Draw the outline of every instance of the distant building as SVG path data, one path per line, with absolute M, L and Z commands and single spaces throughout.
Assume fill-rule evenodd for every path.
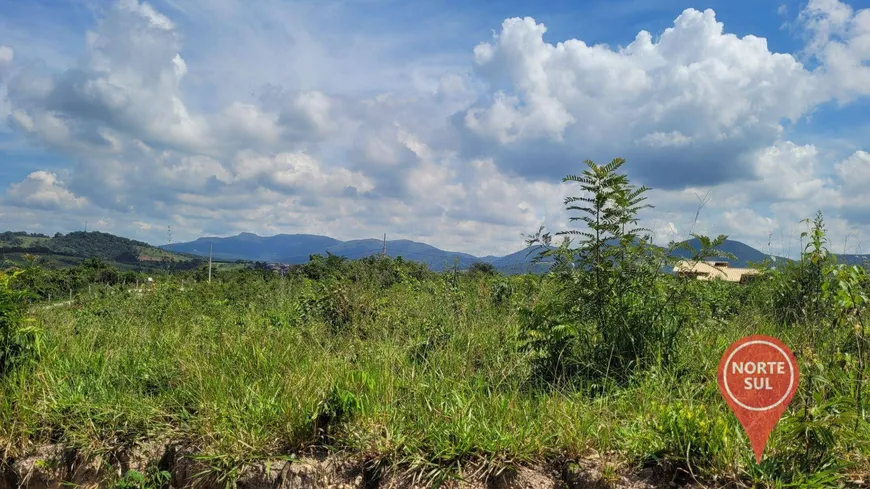
M 728 262 L 720 261 L 703 261 L 697 262 L 686 260 L 682 260 L 675 265 L 674 270 L 675 274 L 679 277 L 693 277 L 699 280 L 710 280 L 721 279 L 729 282 L 746 283 L 759 275 L 759 271 L 754 269 L 746 268 L 733 268 L 729 266 Z

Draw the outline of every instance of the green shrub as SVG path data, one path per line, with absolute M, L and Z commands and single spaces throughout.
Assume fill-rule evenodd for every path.
M 10 275 L 0 271 L 0 378 L 16 369 L 36 361 L 40 351 L 41 339 L 38 329 L 31 325 L 26 325 L 27 321 L 24 317 L 26 292 L 12 289 L 9 284 L 22 272 L 14 272 Z

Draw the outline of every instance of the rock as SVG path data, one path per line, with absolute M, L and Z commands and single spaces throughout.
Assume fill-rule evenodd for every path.
M 84 489 L 95 488 L 99 487 L 108 474 L 108 465 L 102 457 L 92 457 L 86 458 L 80 454 L 76 454 L 75 456 L 69 459 L 70 464 L 67 468 L 66 482 L 72 483 L 77 487 Z
M 521 467 L 514 471 L 506 472 L 487 481 L 486 487 L 490 489 L 567 489 L 565 484 L 561 477 L 553 470 L 541 467 Z
M 273 489 L 279 486 L 284 472 L 288 463 L 282 460 L 276 461 L 257 462 L 253 465 L 246 467 L 242 472 L 236 482 L 236 487 L 240 489 Z
M 575 463 L 569 463 L 563 469 L 563 478 L 570 489 L 609 489 L 613 486 L 603 478 L 599 465 L 596 459 L 595 463 L 585 463 L 582 467 Z
M 461 478 L 445 481 L 441 486 L 450 489 L 567 489 L 559 473 L 545 467 L 520 467 L 513 470 L 506 470 L 497 475 L 474 471 L 466 471 Z M 412 472 L 405 472 L 394 469 L 388 469 L 384 474 L 379 489 L 430 489 L 432 485 L 431 481 L 423 480 Z
M 318 457 L 305 457 L 286 465 L 281 475 L 278 488 L 285 489 L 361 489 L 365 487 L 363 475 L 362 464 L 337 456 Z
M 14 461 L 11 467 L 17 477 L 19 487 L 30 489 L 60 489 L 62 483 L 66 476 L 66 461 L 70 455 L 59 445 L 44 445 L 36 448 L 26 455 Z
M 191 448 L 177 445 L 168 446 L 167 452 L 164 458 L 169 471 L 171 475 L 171 486 L 174 488 L 202 488 L 219 487 L 223 488 L 225 484 L 219 484 L 214 475 L 210 474 L 210 467 L 203 463 L 192 458 L 197 452 Z
M 137 444 L 130 450 L 119 457 L 120 465 L 120 475 L 126 474 L 130 469 L 144 475 L 148 472 L 149 467 L 165 467 L 170 464 L 166 457 L 171 455 L 172 444 L 167 440 L 159 439 L 157 440 L 148 440 Z

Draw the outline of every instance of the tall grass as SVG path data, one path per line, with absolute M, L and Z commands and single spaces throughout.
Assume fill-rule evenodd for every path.
M 763 282 L 751 289 L 720 283 L 690 283 L 687 304 L 705 304 L 676 339 L 672 362 L 635 371 L 628 381 L 591 392 L 584 383 L 543 388 L 534 381 L 534 354 L 524 347 L 521 311 L 547 299 L 557 285 L 550 279 L 483 275 L 406 277 L 384 282 L 377 273 L 339 274 L 314 281 L 306 277 L 264 278 L 261 274 L 238 272 L 180 290 L 174 283 L 163 283 L 151 294 L 124 294 L 77 300 L 73 306 L 37 310 L 35 327 L 44 332 L 42 353 L 32 368 L 3 376 L 0 405 L 0 443 L 13 456 L 32 444 L 60 443 L 98 454 L 121 450 L 141 440 L 164 436 L 185 441 L 203 454 L 230 461 L 223 469 L 317 445 L 351 450 L 381 463 L 400 464 L 443 479 L 469 463 L 494 470 L 512 464 L 575 459 L 598 453 L 630 468 L 654 462 L 679 467 L 703 480 L 734 480 L 765 485 L 796 484 L 847 479 L 849 474 L 868 470 L 868 422 L 855 423 L 854 360 L 837 353 L 846 337 L 826 329 L 816 331 L 813 346 L 824 367 L 817 371 L 814 392 L 802 387 L 772 437 L 762 465 L 755 466 L 747 439 L 717 391 L 715 370 L 726 345 L 748 333 L 766 333 L 780 337 L 796 351 L 804 351 L 812 328 L 776 323 L 751 305 L 751 294 L 767 293 Z M 714 297 L 729 297 L 740 310 L 716 313 Z M 811 420 L 804 413 L 805 397 L 814 396 Z
M 262 270 L 219 271 L 212 283 L 192 282 L 202 271 L 166 277 L 153 291 L 78 295 L 72 307 L 34 308 L 32 324 L 24 325 L 19 301 L 7 279 L 0 288 L 0 325 L 16 361 L 0 373 L 0 447 L 12 458 L 39 444 L 62 444 L 93 454 L 113 454 L 148 439 L 170 438 L 191 447 L 220 472 L 233 476 L 242 465 L 315 447 L 350 450 L 376 465 L 400 465 L 439 482 L 470 466 L 493 471 L 517 464 L 581 461 L 595 455 L 628 470 L 650 465 L 667 467 L 704 482 L 767 487 L 827 487 L 865 478 L 870 474 L 870 423 L 866 412 L 868 351 L 864 322 L 869 304 L 870 280 L 864 268 L 839 266 L 827 252 L 822 215 L 808 225 L 808 246 L 798 261 L 765 273 L 749 285 L 678 279 L 663 271 L 668 253 L 650 246 L 634 227 L 645 189 L 631 186 L 615 161 L 566 179 L 583 183 L 594 195 L 565 201 L 594 232 L 581 231 L 579 248 L 567 241 L 551 251 L 557 266 L 546 276 L 503 277 L 480 265 L 473 272 L 433 274 L 418 264 L 386 258 L 367 258 L 353 263 L 335 256 L 316 257 L 284 278 Z M 716 371 L 722 351 L 741 336 L 760 333 L 779 337 L 797 353 L 802 375 L 798 392 L 771 436 L 762 463 L 756 466 L 746 435 L 718 392 Z M 694 260 L 712 255 L 725 238 L 700 237 Z M 32 284 L 40 274 L 31 270 L 26 276 Z

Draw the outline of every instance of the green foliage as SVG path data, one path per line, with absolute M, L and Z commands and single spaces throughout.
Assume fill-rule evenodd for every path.
M 327 252 L 327 256 L 315 255 L 311 255 L 309 260 L 306 264 L 302 266 L 301 273 L 310 280 L 322 280 L 328 278 L 338 278 L 343 274 L 345 265 L 347 259 L 343 257 L 336 255 Z
M 704 405 L 677 400 L 673 402 L 657 402 L 652 404 L 649 415 L 652 419 L 656 434 L 650 456 L 656 459 L 671 459 L 683 461 L 689 466 L 695 461 L 713 457 L 726 450 L 734 434 L 733 429 L 721 412 L 712 411 Z
M 499 469 L 511 464 L 578 457 L 590 450 L 612 454 L 624 466 L 649 463 L 680 467 L 702 480 L 734 480 L 748 486 L 821 483 L 868 469 L 867 422 L 858 416 L 855 395 L 858 361 L 849 312 L 842 323 L 816 331 L 814 355 L 802 346 L 811 340 L 803 325 L 780 325 L 770 320 L 752 296 L 768 290 L 718 281 L 679 280 L 651 267 L 664 257 L 653 254 L 615 263 L 616 273 L 635 274 L 638 285 L 627 282 L 622 305 L 615 298 L 605 302 L 612 311 L 627 311 L 630 322 L 645 317 L 653 324 L 643 334 L 672 334 L 672 338 L 646 340 L 650 353 L 670 351 L 670 358 L 633 369 L 627 385 L 592 362 L 600 354 L 597 315 L 583 304 L 564 305 L 580 284 L 594 283 L 584 268 L 543 276 L 494 277 L 455 272 L 416 275 L 407 263 L 380 257 L 350 262 L 316 280 L 294 273 L 285 277 L 244 269 L 217 272 L 212 283 L 180 283 L 182 275 L 160 278 L 152 292 L 81 297 L 71 306 L 34 309 L 41 330 L 45 331 L 43 354 L 35 359 L 38 376 L 4 376 L 0 406 L 0 442 L 13 448 L 56 440 L 106 451 L 156 433 L 172 433 L 199 446 L 211 471 L 230 482 L 244 463 L 325 445 L 363 453 L 375 460 L 421 470 L 438 480 L 471 463 Z M 773 435 L 764 462 L 756 468 L 741 428 L 726 408 L 715 384 L 715 369 L 723 349 L 739 336 L 759 332 L 780 336 L 801 353 L 802 389 Z M 556 389 L 530 389 L 529 379 L 566 377 L 568 372 L 580 372 Z M 848 284 L 827 289 L 860 292 L 863 272 L 833 272 Z M 126 477 L 126 487 L 144 487 L 156 480 L 147 474 Z M 842 292 L 842 311 L 851 311 L 850 292 Z
M 566 238 L 558 247 L 546 250 L 541 255 L 556 257 L 556 265 L 550 274 L 558 286 L 549 300 L 524 313 L 524 346 L 538 362 L 533 371 L 537 379 L 550 384 L 585 380 L 599 386 L 611 380 L 624 383 L 639 369 L 667 365 L 674 351 L 676 337 L 688 321 L 721 314 L 722 305 L 711 304 L 706 312 L 691 307 L 689 290 L 696 285 L 673 280 L 663 269 L 674 249 L 663 251 L 651 245 L 645 229 L 637 227 L 640 211 L 651 206 L 645 203 L 648 188 L 631 185 L 627 175 L 616 173 L 626 161 L 617 158 L 605 166 L 586 161 L 587 169 L 579 176 L 568 176 L 563 181 L 579 183 L 585 195 L 565 198 L 567 211 L 581 213 L 569 219 L 586 227 L 555 233 Z M 695 235 L 701 244 L 701 250 L 690 249 L 696 262 L 721 253 L 714 248 L 725 242 L 725 235 L 714 239 Z M 526 243 L 551 246 L 551 236 L 540 229 Z M 578 247 L 572 247 L 571 237 L 579 238 Z
M 146 243 L 125 238 L 106 233 L 77 231 L 66 234 L 58 233 L 51 237 L 43 235 L 13 232 L 0 233 L 0 249 L 5 253 L 28 253 L 39 257 L 47 263 L 52 262 L 65 266 L 74 265 L 81 261 L 95 258 L 111 264 L 115 267 L 122 267 L 153 270 L 164 269 L 171 263 L 173 269 L 185 269 L 198 267 L 202 260 L 195 257 L 173 253 L 150 245 Z
M 7 231 L 0 233 L 0 247 L 5 248 L 13 248 L 26 246 L 30 243 L 49 238 L 46 235 L 38 233 L 18 232 Z
M 169 486 L 171 475 L 168 471 L 160 470 L 152 467 L 144 474 L 134 470 L 128 470 L 121 479 L 116 482 L 115 489 L 161 489 Z
M 868 353 L 870 346 L 866 333 L 865 320 L 870 302 L 868 295 L 870 288 L 870 277 L 865 269 L 857 266 L 835 265 L 826 269 L 825 274 L 830 278 L 822 284 L 822 290 L 834 306 L 834 326 L 852 336 L 852 341 L 840 347 L 837 354 L 846 354 L 849 359 L 854 358 L 855 426 L 856 432 L 867 418 L 864 395 L 868 365 Z
M 366 393 L 374 388 L 374 381 L 365 371 L 354 371 L 349 374 L 343 385 L 335 384 L 324 399 L 317 404 L 311 417 L 311 421 L 316 437 L 327 440 L 341 424 L 348 422 L 353 416 L 363 413 L 365 406 L 364 401 Z
M 22 272 L 15 272 L 8 274 L 0 271 L 0 379 L 19 368 L 37 361 L 40 352 L 41 338 L 38 329 L 31 325 L 25 317 L 24 299 L 27 293 L 11 289 L 11 284 Z
M 28 292 L 27 300 L 41 301 L 51 299 L 56 300 L 76 295 L 91 288 L 103 289 L 121 285 L 134 286 L 137 280 L 142 284 L 148 275 L 131 271 L 122 271 L 98 258 L 90 258 L 85 260 L 77 266 L 73 267 L 52 269 L 41 266 L 38 260 L 35 256 L 21 272 L 10 286 L 16 290 Z
M 769 302 L 763 305 L 772 312 L 774 320 L 784 324 L 792 324 L 813 321 L 825 321 L 830 318 L 831 305 L 822 289 L 825 279 L 825 270 L 836 263 L 835 257 L 828 252 L 823 216 L 819 212 L 811 224 L 809 220 L 802 221 L 808 225 L 808 230 L 801 234 L 802 239 L 808 240 L 799 260 L 774 268 L 767 276 L 764 284 L 758 284 L 771 290 L 760 295 Z
M 432 275 L 425 264 L 406 260 L 401 257 L 392 258 L 385 256 L 369 256 L 362 259 L 349 262 L 346 268 L 345 276 L 353 282 L 360 283 L 373 284 L 385 290 L 397 284 L 418 283 Z
M 119 255 L 126 252 L 138 256 L 139 247 L 151 248 L 147 243 L 132 240 L 96 231 L 87 232 L 83 231 L 77 231 L 52 238 L 48 245 L 52 251 L 78 256 L 96 257 L 105 260 L 112 260 Z
M 499 280 L 492 285 L 492 290 L 491 294 L 493 305 L 500 306 L 510 303 L 509 302 L 514 293 L 514 288 L 510 281 L 506 280 Z
M 473 274 L 488 275 L 494 275 L 499 273 L 496 268 L 493 264 L 485 262 L 473 262 L 469 267 L 468 271 Z

